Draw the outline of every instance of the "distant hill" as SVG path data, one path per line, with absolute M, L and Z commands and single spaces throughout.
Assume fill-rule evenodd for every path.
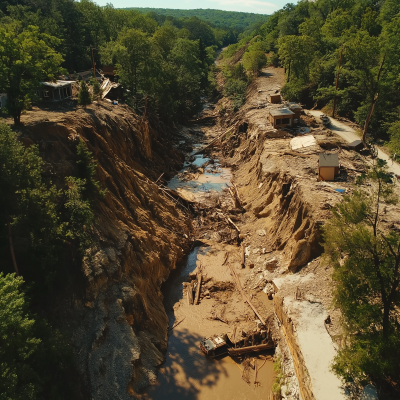
M 184 10 L 178 9 L 156 8 L 141 8 L 133 7 L 131 8 L 144 14 L 153 12 L 162 15 L 171 16 L 177 19 L 184 18 L 188 18 L 195 16 L 217 27 L 235 29 L 243 31 L 255 24 L 260 23 L 265 23 L 269 16 L 265 14 L 258 14 L 241 12 L 227 11 L 212 9 L 198 9 Z

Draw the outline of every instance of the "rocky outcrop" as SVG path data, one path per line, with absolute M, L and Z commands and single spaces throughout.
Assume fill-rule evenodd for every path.
M 63 312 L 72 335 L 79 367 L 95 400 L 129 399 L 156 379 L 156 367 L 162 363 L 166 349 L 168 320 L 163 305 L 161 286 L 186 250 L 190 233 L 189 219 L 176 207 L 174 202 L 163 194 L 154 182 L 163 171 L 167 178 L 182 162 L 181 156 L 162 139 L 163 131 L 133 113 L 129 106 L 91 105 L 85 110 L 73 110 L 66 112 L 33 112 L 26 120 L 20 139 L 27 145 L 34 143 L 39 144 L 40 153 L 46 162 L 45 174 L 61 188 L 67 175 L 76 175 L 76 144 L 79 139 L 84 141 L 98 163 L 97 178 L 108 193 L 96 205 L 96 245 L 84 259 L 81 274 L 84 284 L 83 294 L 76 291 Z

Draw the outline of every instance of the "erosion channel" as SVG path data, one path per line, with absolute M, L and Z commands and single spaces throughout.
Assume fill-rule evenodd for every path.
M 256 399 L 265 398 L 270 392 L 273 380 L 273 366 L 271 350 L 263 352 L 256 362 L 260 369 L 255 378 L 254 356 L 250 367 L 247 357 L 237 358 L 222 356 L 213 359 L 205 356 L 199 348 L 200 340 L 218 334 L 232 334 L 232 329 L 239 331 L 240 321 L 245 317 L 244 325 L 248 328 L 257 328 L 256 317 L 244 302 L 233 281 L 228 263 L 240 268 L 239 259 L 234 258 L 239 248 L 227 243 L 217 243 L 226 232 L 213 234 L 206 232 L 202 234 L 197 229 L 194 234 L 200 236 L 194 243 L 192 250 L 176 271 L 172 272 L 163 289 L 165 307 L 169 320 L 169 331 L 168 346 L 165 364 L 161 367 L 157 382 L 146 391 L 145 398 L 154 399 L 175 399 L 179 398 L 192 399 Z M 207 136 L 208 127 L 197 125 L 191 129 L 183 129 L 182 136 L 185 140 L 179 140 L 180 147 L 193 149 L 183 169 L 168 183 L 168 188 L 176 191 L 189 202 L 201 220 L 203 214 L 213 209 L 222 214 L 220 207 L 230 207 L 231 200 L 225 196 L 231 184 L 232 177 L 230 168 L 222 168 L 217 159 L 200 154 L 194 155 L 205 143 L 190 143 L 203 136 L 199 133 L 204 131 Z M 197 273 L 201 273 L 203 279 L 199 304 L 189 304 L 188 298 L 189 282 L 197 278 Z M 227 229 L 228 235 L 226 242 L 235 243 L 239 240 L 237 233 Z M 259 300 L 267 310 L 271 306 L 266 294 L 262 293 Z

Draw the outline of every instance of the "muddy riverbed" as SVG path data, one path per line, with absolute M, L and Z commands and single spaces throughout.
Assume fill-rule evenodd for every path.
M 252 400 L 269 399 L 273 378 L 273 364 L 270 352 L 264 354 L 263 359 L 258 359 L 258 366 L 263 365 L 254 384 L 254 371 L 251 371 L 246 383 L 242 378 L 243 370 L 242 360 L 234 359 L 228 356 L 213 360 L 206 357 L 199 348 L 200 340 L 211 335 L 232 332 L 234 326 L 242 326 L 251 329 L 256 327 L 256 318 L 235 288 L 228 263 L 240 273 L 240 247 L 207 241 L 202 244 L 198 240 L 196 245 L 179 268 L 171 274 L 163 289 L 165 299 L 164 303 L 169 319 L 169 326 L 174 328 L 170 329 L 166 361 L 160 370 L 157 382 L 145 392 L 143 398 L 157 400 L 185 398 L 186 399 L 223 399 Z M 217 160 L 193 154 L 201 145 L 196 143 L 183 168 L 168 184 L 168 188 L 175 190 L 187 198 L 202 203 L 211 197 L 222 196 L 225 189 L 231 186 L 232 174 L 230 169 L 221 167 Z M 190 281 L 188 276 L 194 272 L 201 271 L 213 294 L 201 297 L 200 305 L 189 305 L 183 283 Z M 272 303 L 263 292 L 258 299 L 266 310 L 272 310 Z M 222 265 L 228 251 L 231 255 L 227 263 Z
M 165 288 L 165 306 L 168 314 L 171 328 L 174 324 L 180 323 L 170 332 L 166 361 L 160 370 L 157 383 L 148 390 L 144 398 L 156 400 L 166 399 L 173 400 L 182 398 L 199 400 L 212 399 L 253 400 L 268 399 L 273 380 L 273 365 L 272 360 L 267 360 L 259 372 L 257 379 L 258 384 L 254 385 L 253 378 L 249 384 L 241 379 L 243 368 L 238 360 L 234 361 L 228 356 L 221 359 L 209 359 L 199 350 L 199 342 L 203 338 L 216 333 L 231 331 L 232 327 L 219 321 L 208 319 L 213 299 L 203 299 L 200 305 L 193 305 L 189 306 L 183 293 L 183 282 L 187 281 L 189 274 L 195 270 L 200 260 L 207 258 L 211 261 L 220 253 L 211 247 L 197 246 L 190 253 L 184 266 L 171 277 Z M 216 261 L 208 267 L 221 269 Z M 223 275 L 228 274 L 226 267 L 223 271 L 215 271 Z M 258 360 L 259 366 L 263 363 Z

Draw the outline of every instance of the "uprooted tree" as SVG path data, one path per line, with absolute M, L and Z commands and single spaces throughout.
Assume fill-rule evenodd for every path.
M 333 210 L 333 216 L 324 228 L 325 252 L 326 260 L 335 266 L 333 277 L 335 284 L 333 305 L 341 310 L 344 342 L 333 363 L 333 371 L 347 380 L 366 381 L 370 379 L 380 380 L 399 376 L 400 338 L 400 328 L 398 310 L 400 303 L 399 285 L 400 273 L 400 233 L 395 227 L 384 223 L 384 214 L 388 205 L 396 202 L 390 175 L 387 174 L 385 161 L 377 159 L 369 169 L 369 173 L 359 178 L 358 184 L 368 183 L 346 197 Z

